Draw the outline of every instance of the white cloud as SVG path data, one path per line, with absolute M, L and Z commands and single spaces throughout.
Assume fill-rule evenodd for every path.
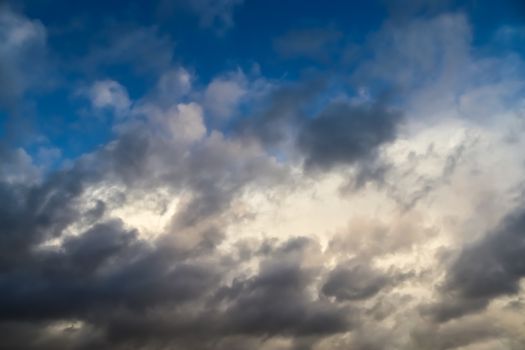
M 246 78 L 242 72 L 239 71 L 232 74 L 216 78 L 210 82 L 204 93 L 204 106 L 211 114 L 213 116 L 220 119 L 227 119 L 232 117 L 237 111 L 238 105 L 243 97 L 248 93 L 247 88 L 247 82 Z
M 88 95 L 92 104 L 97 109 L 110 109 L 118 116 L 123 116 L 129 112 L 132 103 L 124 86 L 113 80 L 101 80 L 96 82 L 89 88 Z
M 167 122 L 176 141 L 189 142 L 189 143 L 197 141 L 203 138 L 206 133 L 206 128 L 204 124 L 202 107 L 195 103 L 190 103 L 188 104 L 179 104 L 167 111 L 166 114 Z
M 192 83 L 194 78 L 189 71 L 182 67 L 169 69 L 160 76 L 153 94 L 150 98 L 154 99 L 156 104 L 166 106 L 177 103 L 181 99 L 185 97 L 192 92 Z

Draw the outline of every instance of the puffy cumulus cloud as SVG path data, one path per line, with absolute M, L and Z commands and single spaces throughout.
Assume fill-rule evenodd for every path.
M 117 116 L 121 116 L 129 112 L 131 104 L 127 91 L 121 84 L 113 80 L 101 80 L 96 82 L 88 89 L 87 93 L 92 105 L 97 109 L 111 109 Z
M 395 139 L 396 135 L 396 127 L 401 116 L 399 112 L 389 110 L 379 105 L 359 105 L 355 106 L 344 103 L 334 103 L 321 112 L 318 117 L 306 122 L 299 135 L 298 142 L 300 149 L 305 153 L 305 163 L 307 167 L 315 168 L 319 167 L 329 168 L 338 164 L 351 164 L 358 161 L 373 158 L 379 147 L 384 144 Z
M 130 33 L 139 37 L 122 43 L 115 52 L 94 52 L 108 62 L 128 61 L 136 50 L 135 41 L 152 40 L 151 52 L 136 56 L 139 61 L 152 59 L 157 48 L 166 66 L 154 72 L 158 82 L 138 99 L 131 99 L 124 86 L 112 80 L 99 80 L 87 90 L 94 108 L 108 108 L 127 117 L 113 120 L 113 139 L 72 161 L 42 170 L 45 157 L 55 158 L 53 150 L 39 154 L 1 144 L 0 155 L 0 328 L 2 347 L 30 349 L 264 349 L 271 350 L 394 349 L 520 349 L 524 347 L 523 308 L 523 177 L 523 101 L 519 98 L 521 60 L 516 57 L 476 57 L 471 53 L 470 26 L 463 14 L 444 14 L 434 17 L 387 22 L 366 45 L 374 57 L 359 65 L 350 80 L 359 79 L 365 93 L 356 98 L 333 96 L 334 78 L 311 76 L 296 82 L 275 81 L 237 71 L 218 75 L 202 86 L 193 71 L 174 65 L 163 40 L 149 30 Z M 395 88 L 388 99 L 375 89 L 378 79 Z M 214 127 L 219 118 L 227 118 L 228 128 Z M 486 111 L 487 117 L 474 118 L 478 111 Z
M 208 84 L 204 93 L 204 104 L 211 114 L 217 118 L 224 119 L 231 118 L 237 110 L 238 105 L 243 97 L 248 93 L 247 81 L 241 70 L 237 72 L 223 77 L 216 78 Z
M 250 71 L 245 71 L 239 68 L 219 75 L 211 80 L 206 86 L 200 94 L 200 100 L 212 124 L 219 125 L 230 122 L 235 123 L 246 115 L 255 112 L 251 109 L 256 109 L 263 108 L 262 106 L 276 88 L 278 84 L 276 82 L 261 75 L 260 68 L 257 64 L 253 64 Z
M 218 131 L 208 132 L 203 123 L 201 107 L 195 102 L 186 104 L 174 101 L 172 105 L 155 104 L 156 99 L 153 95 L 134 103 L 129 117 L 118 125 L 115 140 L 95 152 L 83 156 L 71 165 L 34 182 L 23 182 L 15 186 L 6 179 L 2 184 L 2 224 L 1 278 L 2 302 L 1 326 L 11 334 L 4 344 L 29 348 L 138 348 L 143 347 L 224 348 L 253 346 L 275 348 L 313 347 L 323 338 L 348 333 L 353 329 L 360 311 L 353 306 L 329 297 L 330 292 L 323 293 L 323 280 L 329 279 L 331 251 L 324 249 L 320 241 L 306 236 L 263 240 L 252 234 L 237 238 L 230 232 L 238 223 L 256 220 L 259 213 L 250 203 L 251 193 L 263 194 L 270 189 L 285 196 L 294 181 L 293 169 L 279 162 L 256 143 L 241 139 L 227 138 Z M 139 224 L 120 210 L 153 195 L 158 205 L 151 208 L 153 221 L 177 198 L 170 215 L 154 235 L 146 235 L 136 227 L 150 227 L 147 222 Z M 338 289 L 351 289 L 353 275 L 344 275 L 349 282 Z M 360 297 L 373 297 L 372 293 Z
M 2 269 L 1 288 L 3 292 L 2 326 L 13 328 L 14 334 L 42 334 L 25 343 L 24 347 L 45 348 L 76 346 L 98 346 L 110 348 L 132 344 L 137 346 L 157 334 L 159 341 L 173 342 L 171 334 L 183 334 L 190 330 L 187 342 L 197 341 L 201 332 L 222 332 L 242 335 L 251 331 L 245 330 L 223 309 L 213 293 L 226 283 L 225 276 L 236 264 L 225 254 L 217 252 L 217 246 L 222 240 L 226 217 L 221 220 L 212 218 L 225 212 L 234 193 L 254 177 L 253 170 L 260 179 L 264 172 L 272 173 L 271 163 L 265 164 L 261 158 L 253 160 L 249 150 L 237 146 L 215 134 L 196 148 L 193 156 L 188 156 L 188 149 L 179 151 L 180 143 L 172 135 L 140 133 L 143 129 L 128 130 L 114 143 L 81 159 L 71 168 L 62 170 L 35 184 L 25 183 L 15 186 L 7 182 L 2 183 L 2 195 L 10 207 L 2 210 Z M 127 202 L 111 189 L 123 184 L 124 195 L 132 196 L 134 187 L 138 193 L 166 186 L 174 193 L 191 191 L 190 198 L 175 216 L 171 225 L 152 242 L 141 239 L 137 230 L 128 226 L 127 222 L 112 217 L 110 210 Z M 191 106 L 179 106 L 181 122 L 174 132 L 183 137 L 196 135 L 188 132 L 194 113 Z M 188 319 L 180 308 L 197 306 L 202 302 L 215 305 L 212 309 L 204 308 Z M 209 327 L 200 328 L 211 315 L 220 312 L 217 321 Z M 72 340 L 62 337 L 58 341 L 55 332 L 66 332 Z M 313 310 L 312 322 L 325 315 Z M 166 314 L 154 310 L 159 307 L 172 310 Z M 106 194 L 93 198 L 93 191 L 102 191 Z M 276 332 L 269 325 L 259 331 Z M 21 339 L 6 343 L 19 346 Z M 231 308 L 235 308 L 236 299 L 230 299 Z M 301 289 L 294 288 L 291 293 L 303 293 Z M 243 309 L 239 308 L 238 317 L 243 318 Z M 76 323 L 78 327 L 68 327 L 67 323 Z M 33 284 L 34 288 L 24 288 L 27 283 Z M 300 267 L 292 273 L 302 274 Z M 63 327 L 53 327 L 57 323 L 64 323 Z M 286 312 L 275 317 L 288 317 Z M 241 169 L 243 162 L 247 163 L 246 169 Z M 190 245 L 186 234 L 194 241 Z M 337 314 L 337 308 L 327 310 Z M 294 327 L 292 320 L 288 320 L 290 327 Z M 152 164 L 156 171 L 149 171 Z
M 193 76 L 189 71 L 182 67 L 172 68 L 163 73 L 158 81 L 155 93 L 155 96 L 157 103 L 168 104 L 185 96 L 191 92 Z
M 206 127 L 204 124 L 202 107 L 194 102 L 186 104 L 182 103 L 176 104 L 165 109 L 148 103 L 137 108 L 133 113 L 143 114 L 159 128 L 157 132 L 165 134 L 165 136 L 171 136 L 178 142 L 186 143 L 200 140 L 206 133 Z

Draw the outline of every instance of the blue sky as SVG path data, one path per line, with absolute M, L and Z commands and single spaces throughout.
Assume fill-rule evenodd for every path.
M 0 348 L 32 350 L 233 350 L 512 350 L 525 349 L 525 3 L 520 0 L 406 0 L 342 1 L 182 0 L 128 1 L 0 0 Z
M 368 57 L 362 51 L 367 41 L 386 21 L 396 21 L 408 16 L 418 15 L 428 17 L 444 11 L 460 11 L 468 17 L 472 26 L 474 48 L 481 55 L 492 50 L 500 52 L 508 47 L 521 55 L 523 35 L 511 36 L 503 42 L 493 43 L 494 34 L 504 26 L 519 26 L 523 18 L 519 1 L 508 1 L 496 4 L 485 4 L 475 1 L 439 3 L 425 1 L 393 6 L 383 1 L 357 2 L 316 2 L 288 1 L 271 3 L 231 1 L 217 6 L 198 1 L 193 4 L 183 2 L 133 2 L 123 7 L 119 2 L 102 3 L 96 2 L 72 3 L 68 1 L 15 2 L 10 6 L 46 27 L 45 55 L 39 58 L 46 67 L 46 88 L 25 91 L 31 101 L 22 113 L 36 133 L 42 132 L 49 138 L 52 145 L 66 149 L 67 156 L 73 158 L 110 138 L 109 125 L 102 120 L 91 121 L 79 131 L 77 122 L 83 123 L 81 115 L 86 102 L 75 95 L 75 90 L 98 79 L 111 78 L 123 83 L 132 98 L 139 98 L 148 92 L 163 70 L 170 66 L 181 65 L 190 69 L 195 76 L 196 84 L 204 86 L 216 76 L 237 69 L 249 72 L 255 68 L 263 75 L 271 79 L 290 81 L 300 80 L 309 70 L 338 76 L 342 72 L 347 74 Z M 316 40 L 328 41 L 307 49 L 323 51 L 322 56 L 312 52 L 281 52 L 279 38 L 303 32 L 303 41 L 309 35 L 320 36 Z M 109 45 L 115 47 L 115 39 L 130 33 L 144 36 L 143 40 L 150 41 L 141 48 L 138 43 L 121 53 L 122 57 L 109 59 L 101 54 Z M 21 140 L 27 146 L 36 138 L 34 134 Z M 353 86 L 340 82 L 342 89 L 350 92 Z M 9 119 L 4 109 L 3 119 Z

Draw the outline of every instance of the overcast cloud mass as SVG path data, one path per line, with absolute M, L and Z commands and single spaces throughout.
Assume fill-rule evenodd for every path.
M 471 0 L 335 1 L 180 0 L 172 1 L 85 2 L 12 0 L 0 2 L 0 350 L 247 350 L 525 350 L 525 10 L 521 1 L 484 2 Z

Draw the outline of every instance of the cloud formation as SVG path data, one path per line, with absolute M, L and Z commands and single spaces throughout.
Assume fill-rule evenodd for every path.
M 299 64 L 291 75 L 267 73 L 276 67 L 241 60 L 216 72 L 178 57 L 171 27 L 120 19 L 106 21 L 107 37 L 90 39 L 87 47 L 64 48 L 52 35 L 58 28 L 7 7 L 0 7 L 0 36 L 8 45 L 0 49 L 1 101 L 6 106 L 15 102 L 47 117 L 31 142 L 17 144 L 7 139 L 0 141 L 0 349 L 109 349 L 144 350 L 157 349 L 368 350 L 523 349 L 525 218 L 523 207 L 524 154 L 523 57 L 517 52 L 494 54 L 492 45 L 501 44 L 503 28 L 481 45 L 475 39 L 476 22 L 466 14 L 434 1 L 411 1 L 408 12 L 388 7 L 381 26 L 368 29 L 359 41 L 346 32 L 344 24 L 295 23 L 273 33 L 287 33 L 261 42 L 284 70 Z M 199 34 L 186 40 L 214 39 L 217 57 L 223 44 L 229 56 L 228 34 L 238 41 L 242 35 L 232 17 L 243 1 L 180 2 L 199 17 Z M 60 86 L 47 95 L 40 89 L 46 52 L 54 50 L 64 62 Z M 356 60 L 331 66 L 317 64 L 353 40 Z M 50 111 L 73 115 L 60 124 Z M 206 29 L 225 28 L 220 38 Z M 84 146 L 77 155 L 72 151 L 75 141 Z M 6 107 L 6 118 L 18 115 Z M 106 112 L 112 118 L 96 118 Z

